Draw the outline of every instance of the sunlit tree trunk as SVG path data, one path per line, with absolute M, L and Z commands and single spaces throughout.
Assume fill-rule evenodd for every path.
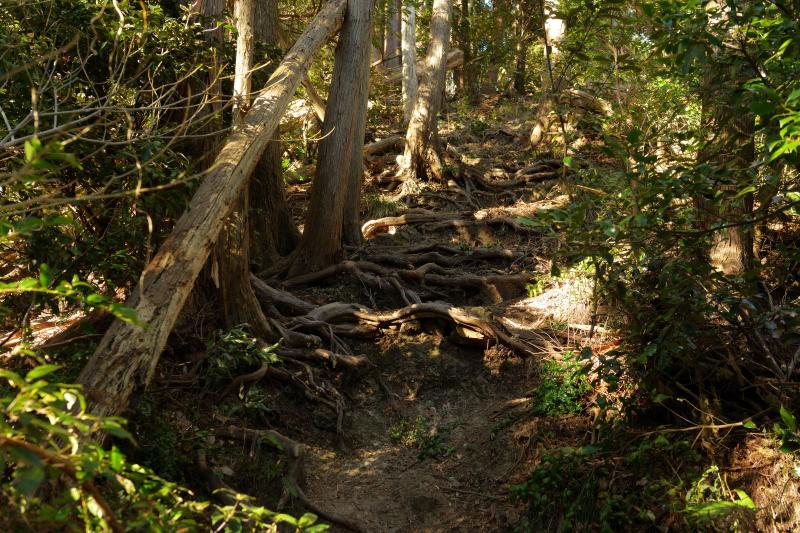
M 418 82 L 416 68 L 416 8 L 411 4 L 404 6 L 404 10 L 402 22 L 402 76 L 403 74 L 402 90 L 404 113 L 404 124 L 407 125 L 410 121 L 417 95 Z
M 753 194 L 749 193 L 739 196 L 738 192 L 752 183 L 754 179 L 749 173 L 749 168 L 756 157 L 753 137 L 755 119 L 748 109 L 736 105 L 735 90 L 750 78 L 743 68 L 731 76 L 731 66 L 711 64 L 704 75 L 703 104 L 703 113 L 707 130 L 713 138 L 700 154 L 700 162 L 719 175 L 713 179 L 719 182 L 716 199 L 699 198 L 697 204 L 702 228 L 717 226 L 728 226 L 713 233 L 709 257 L 711 264 L 718 270 L 728 275 L 740 275 L 753 268 L 753 225 L 743 222 L 752 217 L 753 205 Z
M 471 33 L 470 15 L 472 11 L 470 4 L 470 0 L 461 0 L 461 15 L 459 27 L 459 43 L 464 55 L 464 63 L 461 69 L 463 78 L 462 85 L 467 95 L 470 104 L 477 105 L 480 99 L 477 66 L 473 60 L 473 41 Z
M 531 147 L 535 147 L 540 144 L 549 130 L 551 122 L 551 117 L 555 109 L 557 93 L 560 89 L 554 68 L 559 56 L 558 44 L 563 38 L 565 31 L 565 21 L 551 17 L 546 14 L 544 6 L 544 0 L 539 0 L 544 33 L 544 67 L 541 82 L 541 92 L 534 125 L 529 139 Z
M 362 174 L 364 133 L 368 92 L 370 46 L 370 28 L 373 0 L 349 0 L 346 18 L 336 49 L 334 71 L 323 128 L 323 139 L 320 143 L 317 167 L 305 227 L 300 244 L 290 260 L 289 276 L 319 270 L 336 262 L 341 258 L 345 236 L 345 223 L 349 221 L 348 240 L 360 241 L 361 237 L 354 234 L 357 228 L 358 203 Z
M 243 115 L 249 107 L 251 92 L 251 73 L 253 50 L 253 31 L 255 0 L 234 0 L 234 16 L 237 32 L 235 70 L 233 89 L 233 125 L 240 123 Z
M 403 186 L 405 193 L 414 192 L 418 186 L 418 181 L 427 178 L 428 156 L 437 135 L 438 125 L 438 114 L 441 107 L 445 79 L 447 51 L 451 26 L 452 6 L 450 0 L 434 0 L 431 24 L 431 36 L 424 69 L 420 74 L 418 94 L 406 136 L 406 144 L 401 170 L 405 179 Z

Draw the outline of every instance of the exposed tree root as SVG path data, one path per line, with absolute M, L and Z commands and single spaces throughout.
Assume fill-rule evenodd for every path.
M 363 260 L 374 263 L 387 264 L 408 269 L 421 264 L 434 263 L 444 266 L 456 266 L 461 265 L 468 261 L 483 261 L 500 260 L 513 261 L 522 258 L 523 254 L 506 249 L 500 249 L 482 248 L 466 251 L 451 247 L 442 247 L 458 255 L 447 256 L 437 251 L 431 251 L 420 253 L 398 253 L 370 254 L 362 256 Z
M 263 306 L 269 306 L 273 305 L 282 311 L 290 315 L 298 315 L 306 313 L 313 309 L 314 305 L 299 298 L 288 292 L 275 289 L 259 278 L 255 275 L 251 275 L 251 282 L 257 297 Z
M 392 227 L 407 225 L 424 224 L 423 230 L 436 231 L 447 229 L 470 230 L 477 230 L 500 226 L 508 227 L 521 234 L 532 234 L 540 232 L 535 228 L 521 224 L 515 219 L 508 217 L 496 217 L 477 219 L 473 213 L 436 213 L 422 210 L 418 211 L 410 211 L 400 216 L 386 217 L 368 221 L 361 227 L 364 238 L 368 239 L 380 232 L 385 231 Z
M 228 425 L 214 431 L 218 437 L 250 442 L 269 444 L 286 455 L 288 466 L 284 480 L 285 494 L 283 499 L 287 501 L 289 497 L 295 497 L 303 506 L 323 519 L 341 526 L 349 530 L 359 533 L 364 531 L 354 520 L 341 516 L 334 512 L 323 508 L 316 504 L 307 497 L 301 487 L 304 482 L 304 461 L 306 453 L 305 449 L 302 445 L 274 430 L 257 430 L 244 428 L 233 425 Z
M 394 135 L 379 141 L 365 145 L 363 151 L 365 157 L 372 158 L 390 151 L 401 151 L 405 142 L 405 137 L 400 135 Z
M 384 280 L 394 280 L 390 284 L 400 293 L 402 300 L 408 304 L 421 302 L 417 294 L 402 287 L 397 278 L 418 283 L 423 286 L 431 285 L 469 289 L 481 289 L 484 297 L 493 303 L 497 303 L 505 299 L 518 296 L 530 279 L 530 275 L 526 273 L 507 275 L 481 276 L 449 270 L 435 263 L 427 263 L 413 270 L 393 270 L 368 261 L 344 261 L 320 271 L 292 278 L 284 282 L 288 287 L 313 283 L 343 273 L 352 274 L 366 284 L 383 289 Z
M 385 312 L 375 311 L 355 304 L 333 303 L 319 307 L 304 317 L 293 318 L 292 325 L 301 329 L 306 322 L 319 323 L 338 324 L 340 333 L 347 337 L 346 323 L 360 334 L 366 327 L 377 331 L 398 326 L 404 322 L 429 318 L 437 318 L 444 319 L 456 325 L 456 332 L 459 336 L 469 339 L 481 338 L 487 342 L 494 342 L 507 346 L 522 356 L 535 355 L 537 347 L 510 334 L 505 327 L 493 318 L 491 314 L 482 308 L 459 308 L 447 303 L 438 302 L 411 305 L 398 310 Z

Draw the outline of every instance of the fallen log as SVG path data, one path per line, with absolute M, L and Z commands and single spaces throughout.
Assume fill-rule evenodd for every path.
M 383 154 L 391 150 L 395 150 L 400 151 L 404 145 L 405 141 L 405 137 L 398 135 L 394 135 L 370 144 L 364 145 L 363 152 L 364 156 L 368 158 Z
M 348 0 L 330 0 L 317 14 L 275 71 L 243 119 L 243 124 L 230 134 L 194 196 L 189 207 L 176 224 L 171 234 L 145 268 L 127 304 L 136 311 L 137 323 L 115 320 L 78 378 L 89 398 L 89 409 L 94 415 L 103 416 L 118 414 L 126 408 L 131 394 L 137 386 L 146 386 L 151 381 L 164 346 L 178 316 L 219 235 L 225 218 L 232 210 L 279 123 L 282 116 L 315 55 L 342 24 Z
M 448 52 L 446 60 L 446 70 L 452 70 L 458 68 L 464 64 L 464 54 L 462 50 L 458 49 L 453 49 Z M 386 83 L 392 84 L 399 83 L 402 79 L 402 71 L 398 69 L 389 72 L 385 79 Z M 420 73 L 425 72 L 425 62 L 424 58 L 417 62 L 417 72 Z

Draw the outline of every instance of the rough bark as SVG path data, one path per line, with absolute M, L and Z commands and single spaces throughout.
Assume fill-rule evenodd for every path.
M 149 384 L 174 323 L 218 237 L 226 217 L 234 208 L 250 176 L 315 54 L 340 27 L 346 6 L 346 0 L 331 0 L 320 11 L 269 80 L 267 88 L 255 99 L 241 126 L 230 135 L 192 200 L 189 208 L 178 221 L 172 233 L 146 267 L 127 304 L 136 311 L 139 325 L 116 320 L 79 376 L 90 401 L 89 411 L 100 416 L 117 414 L 125 409 L 134 388 Z
M 369 78 L 370 29 L 373 0 L 349 0 L 347 15 L 336 50 L 334 72 L 323 129 L 324 139 L 320 142 L 318 161 L 305 228 L 300 244 L 290 260 L 290 275 L 318 270 L 336 262 L 341 258 L 346 221 L 348 225 L 348 237 L 360 241 L 361 237 L 358 225 L 358 200 L 363 172 L 363 145 Z M 353 222 L 357 238 L 353 233 Z
M 235 209 L 225 220 L 212 260 L 216 262 L 216 281 L 219 291 L 225 325 L 229 328 L 247 324 L 255 334 L 263 337 L 272 338 L 272 331 L 250 283 L 250 229 L 248 224 L 249 202 L 249 191 L 245 187 Z M 254 5 L 252 0 L 237 0 L 234 6 L 238 34 L 234 84 L 233 126 L 239 128 L 251 100 L 250 87 L 250 74 L 252 66 Z
M 428 152 L 432 147 L 438 126 L 438 114 L 441 106 L 444 87 L 448 44 L 451 24 L 452 6 L 450 0 L 434 0 L 431 24 L 431 38 L 415 106 L 406 136 L 406 147 L 404 155 L 402 171 L 406 180 L 404 187 L 408 192 L 413 191 L 418 181 L 427 177 Z
M 399 68 L 401 65 L 401 44 L 400 40 L 401 26 L 401 0 L 388 0 L 387 11 L 387 20 L 386 33 L 384 43 L 384 66 L 388 68 Z
M 753 182 L 747 171 L 756 157 L 753 137 L 755 118 L 748 110 L 729 103 L 735 101 L 734 91 L 750 77 L 742 70 L 731 75 L 729 66 L 717 67 L 710 65 L 705 74 L 702 100 L 707 130 L 715 137 L 699 155 L 702 164 L 707 164 L 721 174 L 720 182 L 721 199 L 715 201 L 700 197 L 697 203 L 701 225 L 705 228 L 717 225 L 727 225 L 731 226 L 713 233 L 709 259 L 713 267 L 727 275 L 742 275 L 753 267 L 754 253 L 753 225 L 741 222 L 751 217 L 753 209 L 753 194 L 748 194 L 738 197 L 737 193 Z
M 251 78 L 252 58 L 254 49 L 253 28 L 255 9 L 255 0 L 234 0 L 234 16 L 237 32 L 235 70 L 233 88 L 233 122 L 235 126 L 240 123 L 249 106 L 251 95 Z
M 402 91 L 404 114 L 404 123 L 406 126 L 410 122 L 417 95 L 417 89 L 418 85 L 416 67 L 416 8 L 412 5 L 407 5 L 403 8 L 401 49 L 402 47 L 402 72 L 403 80 Z
M 301 235 L 292 218 L 286 199 L 282 168 L 282 158 L 283 148 L 280 140 L 280 126 L 269 143 L 252 176 L 249 190 L 250 200 L 251 263 L 259 270 L 266 269 L 282 256 L 288 255 L 296 247 Z M 281 41 L 278 20 L 278 0 L 257 0 L 255 11 L 254 37 L 256 41 L 275 46 L 280 45 L 286 50 L 291 49 L 288 44 Z M 307 81 L 307 76 L 303 75 L 304 83 Z
M 193 105 L 201 106 L 197 114 L 197 122 L 202 125 L 198 132 L 207 134 L 222 130 L 222 111 L 223 105 L 221 80 L 220 76 L 221 68 L 215 56 L 209 72 L 197 76 L 189 81 L 190 90 L 192 95 L 200 95 L 192 97 Z M 207 42 L 214 46 L 219 46 L 223 39 L 223 31 L 219 23 L 225 8 L 225 0 L 194 0 L 191 4 L 189 12 L 190 21 L 199 22 L 204 26 L 203 36 Z M 211 134 L 192 142 L 191 152 L 198 168 L 205 168 L 211 164 L 219 146 L 218 139 Z

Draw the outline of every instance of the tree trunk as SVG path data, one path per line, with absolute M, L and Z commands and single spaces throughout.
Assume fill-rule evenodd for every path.
M 470 20 L 470 0 L 461 0 L 460 46 L 463 52 L 464 62 L 461 72 L 463 73 L 463 87 L 467 95 L 469 103 L 473 105 L 478 105 L 480 98 L 476 68 L 473 62 L 473 51 Z
M 202 125 L 198 133 L 210 134 L 222 130 L 222 117 L 223 103 L 222 98 L 221 67 L 215 54 L 210 72 L 197 76 L 189 81 L 192 95 L 192 103 L 201 107 L 197 115 L 197 119 Z M 191 4 L 189 10 L 189 18 L 193 21 L 199 20 L 205 25 L 204 38 L 214 47 L 220 46 L 224 36 L 222 27 L 220 23 L 225 7 L 225 0 L 194 0 Z M 205 169 L 211 164 L 219 146 L 218 138 L 212 135 L 206 135 L 193 143 L 192 151 L 194 160 L 198 168 Z
M 735 93 L 752 75 L 741 67 L 739 72 L 731 74 L 729 65 L 717 66 L 712 63 L 707 68 L 704 76 L 702 102 L 707 131 L 712 132 L 713 140 L 699 155 L 701 164 L 709 164 L 720 176 L 712 178 L 720 182 L 721 200 L 698 199 L 699 219 L 703 228 L 718 225 L 732 225 L 713 233 L 709 257 L 712 266 L 727 275 L 740 276 L 753 267 L 754 253 L 753 225 L 741 223 L 751 217 L 753 210 L 753 194 L 749 193 L 737 198 L 737 192 L 752 184 L 753 178 L 748 175 L 748 169 L 755 159 L 755 149 L 753 137 L 755 120 L 749 109 L 735 106 Z
M 500 68 L 504 66 L 506 55 L 505 45 L 506 35 L 506 20 L 508 5 L 507 7 L 508 0 L 492 0 L 492 43 L 489 49 L 489 56 L 487 78 L 488 88 L 491 90 L 496 90 L 498 85 Z
M 290 260 L 289 276 L 323 269 L 341 259 L 345 220 L 351 225 L 355 219 L 355 228 L 348 227 L 348 239 L 361 241 L 358 221 L 358 201 L 362 176 L 364 131 L 368 93 L 370 45 L 369 37 L 373 0 L 349 0 L 346 19 L 336 48 L 334 72 L 323 130 L 324 139 L 320 142 L 318 160 L 304 232 L 300 244 Z M 352 229 L 359 233 L 356 237 Z
M 401 65 L 401 45 L 400 41 L 401 23 L 401 0 L 388 0 L 387 13 L 387 32 L 385 37 L 384 60 L 384 66 L 388 68 L 399 68 Z
M 540 144 L 549 130 L 551 122 L 551 116 L 554 112 L 557 101 L 557 93 L 560 88 L 555 78 L 554 67 L 559 55 L 557 44 L 564 36 L 565 24 L 563 20 L 547 17 L 544 10 L 544 1 L 540 0 L 540 10 L 544 27 L 544 59 L 545 67 L 542 74 L 541 87 L 541 94 L 535 122 L 529 139 L 531 147 L 535 147 Z
M 264 91 L 255 99 L 240 128 L 231 133 L 193 198 L 190 205 L 156 255 L 147 265 L 127 304 L 136 311 L 138 324 L 115 320 L 78 378 L 90 401 L 90 412 L 99 416 L 115 415 L 124 410 L 135 387 L 148 386 L 153 376 L 162 351 L 176 319 L 219 235 L 226 217 L 233 211 L 249 178 L 314 56 L 341 25 L 347 0 L 331 0 L 319 12 L 271 77 Z
M 412 5 L 406 5 L 404 8 L 404 15 L 402 19 L 402 70 L 403 80 L 402 91 L 404 111 L 404 124 L 407 126 L 411 119 L 417 95 L 418 82 L 416 68 L 416 8 Z
M 520 1 L 515 8 L 514 24 L 516 37 L 515 54 L 515 66 L 513 80 L 513 85 L 515 93 L 520 94 L 524 94 L 526 90 L 527 70 L 527 56 L 529 45 L 529 36 L 531 28 L 531 7 L 528 1 Z
M 251 80 L 252 58 L 254 49 L 253 30 L 255 4 L 254 0 L 234 0 L 234 17 L 237 30 L 235 69 L 233 89 L 233 124 L 238 125 L 249 107 L 251 95 Z
M 279 258 L 292 252 L 299 242 L 300 233 L 293 221 L 286 201 L 282 167 L 283 146 L 280 140 L 280 126 L 275 132 L 256 168 L 250 182 L 249 199 L 250 207 L 249 222 L 251 234 L 251 262 L 258 270 L 265 270 Z M 281 41 L 278 14 L 278 0 L 256 0 L 254 31 L 255 40 L 271 46 L 282 46 L 286 51 L 291 47 Z M 309 80 L 304 73 L 302 84 Z
M 418 91 L 418 95 L 406 136 L 406 146 L 401 171 L 405 176 L 404 193 L 413 192 L 418 186 L 418 181 L 427 178 L 427 169 L 428 153 L 434 143 L 438 127 L 438 114 L 441 107 L 445 78 L 447 51 L 449 39 L 452 6 L 450 0 L 434 0 L 431 24 L 431 38 L 423 72 L 420 74 L 421 81 Z
M 273 333 L 257 299 L 250 282 L 250 230 L 248 224 L 249 200 L 249 189 L 245 187 L 240 194 L 238 204 L 231 215 L 226 218 L 212 261 L 216 261 L 217 271 L 216 281 L 219 291 L 225 324 L 228 329 L 247 324 L 255 335 L 271 338 Z M 252 69 L 254 0 L 236 0 L 234 7 L 235 20 L 237 28 L 237 43 L 235 73 L 234 72 L 233 114 L 232 119 L 234 128 L 240 128 L 251 98 L 250 75 Z

